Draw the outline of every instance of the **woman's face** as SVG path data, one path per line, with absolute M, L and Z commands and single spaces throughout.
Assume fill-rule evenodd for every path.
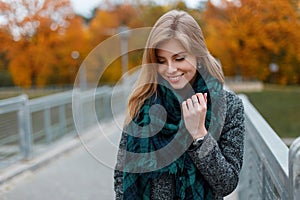
M 196 66 L 197 62 L 196 57 L 188 52 L 177 39 L 171 39 L 165 42 L 164 42 L 157 47 L 157 51 L 156 53 L 158 65 L 157 70 L 160 75 L 175 89 L 181 89 L 185 87 L 188 83 L 193 84 L 193 81 L 196 74 Z

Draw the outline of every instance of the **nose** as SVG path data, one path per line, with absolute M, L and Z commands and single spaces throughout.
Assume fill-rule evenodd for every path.
M 175 63 L 173 63 L 170 61 L 169 63 L 168 61 L 167 69 L 167 73 L 171 74 L 177 71 L 177 67 L 173 64 Z

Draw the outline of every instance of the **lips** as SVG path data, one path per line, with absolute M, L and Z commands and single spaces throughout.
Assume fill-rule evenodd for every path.
M 175 83 L 179 81 L 180 81 L 184 74 L 180 74 L 182 75 L 172 76 L 167 76 L 169 81 L 173 83 Z

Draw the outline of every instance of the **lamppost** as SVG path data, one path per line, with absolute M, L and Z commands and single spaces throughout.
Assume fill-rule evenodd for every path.
M 269 65 L 269 69 L 271 73 L 271 83 L 275 83 L 276 80 L 274 79 L 276 79 L 275 76 L 278 71 L 279 71 L 279 67 L 277 63 L 270 63 Z
M 82 62 L 82 64 L 79 69 L 79 86 L 82 91 L 86 90 L 87 88 L 86 72 L 85 66 Z M 71 56 L 74 60 L 78 60 L 80 57 L 80 53 L 77 51 L 75 50 L 71 52 Z
M 128 28 L 125 24 L 123 24 L 119 27 L 119 31 L 121 40 L 121 56 L 122 74 L 123 78 L 122 76 L 123 79 L 125 74 L 128 70 L 128 53 L 127 55 L 128 47 L 128 39 L 130 35 L 130 32 Z M 125 81 L 126 80 L 121 81 L 124 83 Z

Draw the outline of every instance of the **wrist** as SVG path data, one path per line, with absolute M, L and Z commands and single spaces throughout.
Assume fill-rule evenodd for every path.
M 205 135 L 204 137 L 198 138 L 193 141 L 193 145 L 196 146 L 200 143 L 202 143 L 203 139 L 204 141 Z
M 202 141 L 207 134 L 207 130 L 205 129 L 201 131 L 196 132 L 198 133 L 193 135 L 193 140 L 195 141 L 199 139 L 200 141 L 202 138 Z
M 203 131 L 202 134 L 196 135 L 193 137 L 193 145 L 196 146 L 200 146 L 198 145 L 202 144 L 203 140 L 204 140 L 206 135 L 207 135 L 207 130 L 206 132 L 205 130 L 203 135 Z

